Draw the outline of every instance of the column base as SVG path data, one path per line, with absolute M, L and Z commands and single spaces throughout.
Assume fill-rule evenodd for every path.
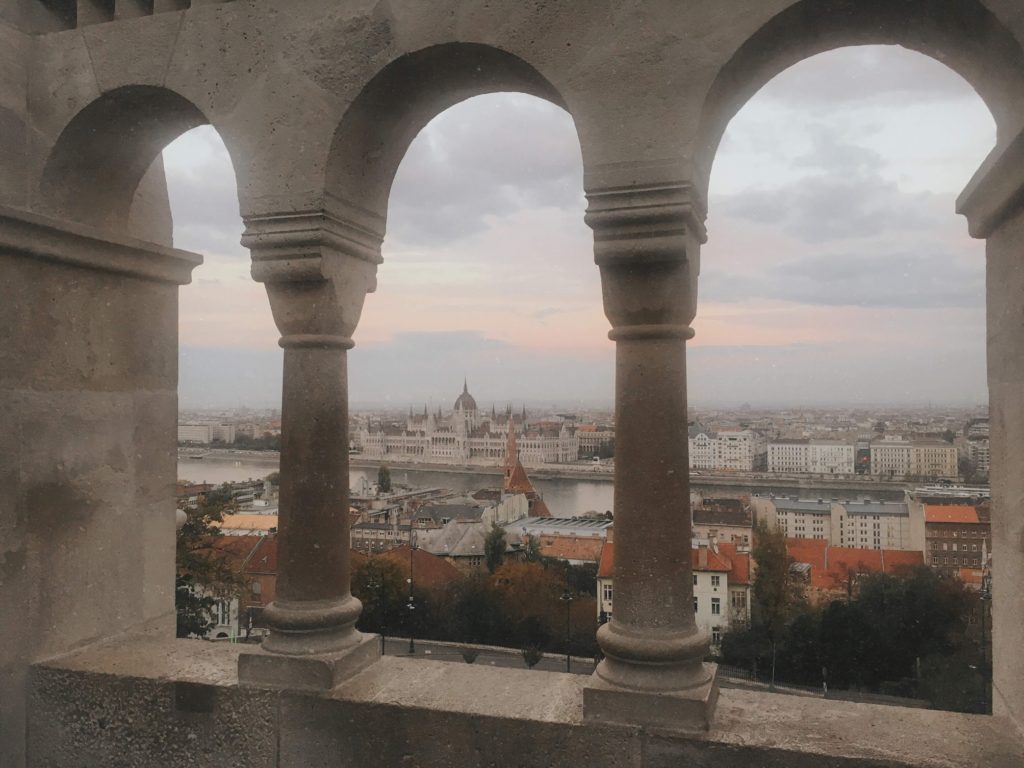
M 703 663 L 703 670 L 708 678 L 694 687 L 680 690 L 649 690 L 621 687 L 608 682 L 595 673 L 584 686 L 583 715 L 585 723 L 622 725 L 685 733 L 703 732 L 710 729 L 718 699 L 717 664 Z
M 269 652 L 260 647 L 245 651 L 239 656 L 238 667 L 239 684 L 256 687 L 279 689 L 324 691 L 331 690 L 345 680 L 354 676 L 380 659 L 381 651 L 378 636 L 354 633 L 357 637 L 355 644 L 343 650 L 327 653 L 292 655 Z

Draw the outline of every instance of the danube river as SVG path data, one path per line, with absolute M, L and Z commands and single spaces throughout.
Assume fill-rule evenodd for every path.
M 555 516 L 570 516 L 592 511 L 602 512 L 612 509 L 613 485 L 609 480 L 559 479 L 533 478 L 534 484 Z M 278 468 L 277 459 L 259 460 L 247 456 L 238 460 L 221 458 L 192 459 L 178 458 L 178 478 L 184 480 L 217 484 L 264 477 Z M 752 493 L 784 495 L 798 495 L 803 498 L 861 498 L 868 496 L 875 499 L 902 500 L 902 491 L 885 488 L 872 489 L 868 492 L 833 491 L 827 487 L 827 481 L 809 482 L 801 489 L 778 487 L 732 488 L 719 486 L 702 489 L 699 480 L 694 477 L 693 489 L 710 495 L 735 496 Z M 437 487 L 466 492 L 499 485 L 502 477 L 496 474 L 438 471 L 396 468 L 391 471 L 394 482 L 420 488 Z M 351 486 L 356 493 L 363 492 L 376 480 L 376 470 L 354 468 L 350 470 Z
M 534 484 L 555 516 L 570 516 L 593 510 L 602 512 L 612 509 L 612 483 L 607 481 L 587 481 L 564 479 L 535 479 Z M 178 479 L 213 483 L 234 482 L 263 477 L 279 468 L 276 461 L 205 459 L 201 460 L 178 458 Z M 391 476 L 394 482 L 422 488 L 437 487 L 469 492 L 482 488 L 499 486 L 502 480 L 501 475 L 394 469 Z M 360 493 L 364 483 L 376 483 L 376 471 L 352 468 L 350 472 L 352 490 Z

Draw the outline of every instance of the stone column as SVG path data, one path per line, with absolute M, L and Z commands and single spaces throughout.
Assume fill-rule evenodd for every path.
M 684 731 L 708 729 L 717 699 L 715 666 L 702 662 L 710 647 L 706 634 L 696 628 L 693 608 L 686 388 L 685 343 L 693 334 L 690 323 L 695 313 L 700 244 L 704 241 L 703 208 L 690 185 L 664 183 L 641 187 L 610 188 L 590 192 L 586 221 L 595 231 L 595 259 L 601 271 L 605 312 L 613 327 L 608 336 L 616 342 L 616 425 L 614 591 L 613 619 L 598 631 L 598 642 L 605 656 L 584 692 L 584 718 L 589 722 L 612 722 Z
M 366 293 L 374 290 L 381 238 L 373 222 L 342 220 L 322 212 L 249 218 L 242 242 L 252 250 L 254 279 L 265 283 L 284 352 L 280 502 L 278 533 L 278 576 L 275 600 L 263 611 L 270 633 L 259 651 L 241 655 L 238 674 L 243 682 L 272 687 L 327 689 L 379 658 L 379 644 L 354 629 L 362 605 L 350 592 L 347 354 Z
M 991 460 L 992 592 L 991 619 L 993 694 L 993 715 L 1012 721 L 1010 727 L 1024 733 L 1024 600 L 1021 596 L 1021 586 L 1024 582 L 1024 131 L 994 150 L 957 200 L 957 210 L 968 218 L 972 237 L 986 239 L 987 366 L 991 433 Z

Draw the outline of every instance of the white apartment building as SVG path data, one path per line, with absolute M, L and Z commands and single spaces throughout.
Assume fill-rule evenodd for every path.
M 862 501 L 768 497 L 753 497 L 750 502 L 758 521 L 763 520 L 783 531 L 787 538 L 818 539 L 828 541 L 831 546 L 870 549 L 924 551 L 924 521 L 920 506 L 901 502 L 866 500 Z
M 767 458 L 767 441 L 762 435 L 751 430 L 730 430 L 717 432 L 701 431 L 689 436 L 689 456 L 691 469 L 725 470 L 732 471 L 760 471 L 765 469 Z
M 769 472 L 780 473 L 802 473 L 828 475 L 852 475 L 855 471 L 855 462 L 856 448 L 854 444 L 827 440 L 781 440 L 767 445 L 767 467 Z
M 967 456 L 974 466 L 976 471 L 988 475 L 990 466 L 990 447 L 988 438 L 979 438 L 969 440 L 967 444 Z
M 901 438 L 885 438 L 870 445 L 871 474 L 889 477 L 920 477 L 957 479 L 959 475 L 957 456 L 957 449 L 952 445 L 940 440 L 918 440 L 912 441 Z
M 178 443 L 210 444 L 216 439 L 225 443 L 234 443 L 236 438 L 236 429 L 234 425 L 228 424 L 204 423 L 184 423 L 178 425 Z
M 739 553 L 733 545 L 700 545 L 692 550 L 693 582 L 693 607 L 697 626 L 709 634 L 713 653 L 720 645 L 722 636 L 731 626 L 746 623 L 750 620 L 751 598 L 751 558 L 749 553 Z M 614 586 L 612 573 L 614 561 L 614 543 L 610 540 L 604 544 L 598 573 L 597 600 L 598 619 L 610 620 L 613 614 Z

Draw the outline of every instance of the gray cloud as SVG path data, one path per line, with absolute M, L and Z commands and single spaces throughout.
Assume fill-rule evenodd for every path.
M 806 59 L 786 70 L 761 91 L 758 97 L 818 111 L 832 110 L 845 103 L 874 104 L 882 106 L 898 106 L 906 103 L 957 102 L 979 98 L 972 86 L 945 65 L 925 55 L 896 46 L 860 46 L 840 49 Z
M 876 235 L 885 232 L 926 232 L 939 227 L 943 216 L 936 195 L 929 193 L 908 193 L 876 171 L 869 170 L 855 158 L 854 147 L 838 153 L 838 167 L 823 168 L 827 156 L 808 155 L 806 160 L 827 172 L 808 176 L 794 183 L 773 189 L 757 189 L 719 197 L 711 203 L 711 221 L 734 219 L 775 226 L 787 235 L 812 244 L 861 238 L 869 233 Z
M 425 245 L 442 245 L 486 229 L 486 217 L 507 215 L 526 208 L 551 207 L 583 211 L 582 166 L 578 141 L 571 118 L 564 111 L 539 99 L 518 94 L 500 94 L 473 98 L 444 112 L 423 130 L 412 144 L 396 176 L 389 204 L 388 233 L 404 242 Z
M 708 270 L 702 276 L 700 289 L 704 301 L 738 302 L 756 298 L 783 300 L 810 305 L 904 308 L 940 308 L 944 307 L 979 308 L 984 305 L 984 269 L 982 264 L 967 266 L 945 251 L 914 252 L 910 251 L 879 253 L 861 251 L 810 255 L 788 261 L 756 275 L 731 273 Z

